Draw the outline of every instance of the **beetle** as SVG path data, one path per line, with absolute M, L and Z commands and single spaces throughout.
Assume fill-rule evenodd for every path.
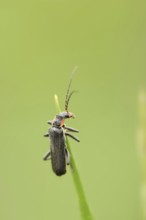
M 73 118 L 75 117 L 73 113 L 69 112 L 68 109 L 69 102 L 71 97 L 76 91 L 74 91 L 70 92 L 70 89 L 73 78 L 74 73 L 77 68 L 75 68 L 72 73 L 68 86 L 66 94 L 65 105 L 65 111 L 55 116 L 54 120 L 48 122 L 51 126 L 48 130 L 48 132 L 43 136 L 45 137 L 49 137 L 50 141 L 50 150 L 44 155 L 43 160 L 46 160 L 44 161 L 51 159 L 52 169 L 57 176 L 60 176 L 65 174 L 66 172 L 66 165 L 70 165 L 70 156 L 66 146 L 66 136 L 73 138 L 75 141 L 80 142 L 80 140 L 76 137 L 69 133 L 72 132 L 79 132 L 78 130 L 70 127 L 67 127 L 65 124 L 65 119 Z

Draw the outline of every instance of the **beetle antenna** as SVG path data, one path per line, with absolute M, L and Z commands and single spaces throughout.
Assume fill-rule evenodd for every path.
M 75 66 L 71 74 L 71 76 L 68 87 L 66 95 L 65 104 L 65 111 L 68 111 L 68 104 L 71 97 L 74 92 L 75 92 L 77 91 L 73 91 L 69 94 L 70 89 L 73 78 L 73 77 L 75 73 L 78 68 L 78 66 Z
M 65 109 L 67 112 L 69 102 L 71 97 L 74 93 L 79 92 L 76 90 L 74 90 L 71 92 L 70 93 L 67 100 L 66 105 L 66 109 Z

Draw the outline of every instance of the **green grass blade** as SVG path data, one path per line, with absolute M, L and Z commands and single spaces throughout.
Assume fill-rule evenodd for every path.
M 78 170 L 76 165 L 75 160 L 72 153 L 68 138 L 66 138 L 66 142 L 67 148 L 68 149 L 71 156 L 71 165 L 73 182 L 76 190 L 79 202 L 80 212 L 81 216 L 83 220 L 93 220 L 93 217 L 90 210 L 85 194 L 83 187 Z M 59 103 L 58 97 L 59 96 L 55 95 L 55 100 L 56 106 L 59 112 L 61 112 L 60 106 Z
M 69 150 L 71 157 L 71 162 L 72 176 L 74 184 L 77 194 L 79 202 L 81 216 L 83 220 L 93 220 L 93 218 L 87 202 L 86 198 L 82 184 L 79 173 L 78 172 L 74 157 L 73 156 L 70 145 L 68 139 L 68 137 L 66 141 L 66 142 L 68 150 Z
M 61 111 L 60 105 L 59 102 L 58 97 L 55 93 L 54 97 L 56 106 L 56 108 L 59 114 Z

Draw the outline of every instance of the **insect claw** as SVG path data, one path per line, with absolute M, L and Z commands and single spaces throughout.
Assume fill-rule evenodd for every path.
M 42 136 L 46 137 L 49 137 L 49 134 L 47 133 Z
M 48 152 L 44 155 L 43 160 L 47 160 L 51 159 L 51 155 L 50 151 Z
M 51 125 L 52 125 L 52 121 L 49 120 L 47 123 Z

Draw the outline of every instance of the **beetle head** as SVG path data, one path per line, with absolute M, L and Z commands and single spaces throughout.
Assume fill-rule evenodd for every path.
M 67 111 L 63 112 L 62 112 L 58 115 L 65 119 L 70 118 L 75 118 L 75 115 L 73 113 Z
M 59 128 L 63 126 L 64 124 L 64 120 L 68 118 L 72 118 L 76 117 L 72 114 L 74 113 L 68 112 L 62 112 L 58 115 L 56 115 L 55 119 L 54 119 L 52 124 L 54 127 L 58 127 Z

